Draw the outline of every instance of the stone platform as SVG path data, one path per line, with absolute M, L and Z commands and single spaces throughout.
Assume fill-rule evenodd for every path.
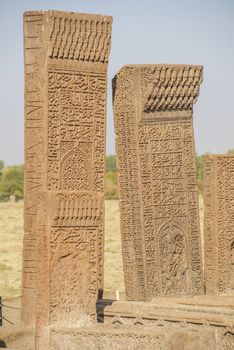
M 99 323 L 95 325 L 77 328 L 75 325 L 67 327 L 50 327 L 50 349 L 54 350 L 67 349 L 71 350 L 80 349 L 112 349 L 124 350 L 128 349 L 165 350 L 234 350 L 234 298 L 230 297 L 213 297 L 201 296 L 203 297 L 183 298 L 160 298 L 155 299 L 151 302 L 137 302 L 105 300 L 100 300 L 97 305 L 97 311 Z

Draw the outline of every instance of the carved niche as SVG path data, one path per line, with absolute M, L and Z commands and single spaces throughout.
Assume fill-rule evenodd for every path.
M 191 268 L 189 260 L 188 247 L 186 235 L 182 231 L 178 224 L 176 222 L 170 221 L 164 225 L 159 231 L 157 239 L 157 243 L 156 250 L 158 258 L 158 264 L 160 273 L 157 277 L 160 282 L 160 290 L 163 295 L 171 294 L 171 290 L 174 290 L 176 294 L 186 294 L 191 292 Z

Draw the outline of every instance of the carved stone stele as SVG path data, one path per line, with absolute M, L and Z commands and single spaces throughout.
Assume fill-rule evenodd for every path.
M 73 322 L 73 317 L 77 318 L 81 312 L 94 313 L 99 288 L 103 287 L 103 248 L 104 190 L 105 128 L 107 66 L 110 48 L 112 17 L 53 11 L 33 11 L 24 13 L 25 91 L 25 187 L 24 230 L 22 306 L 22 320 L 28 325 L 33 326 L 36 322 L 37 334 L 40 344 L 41 329 L 58 321 Z
M 205 279 L 206 293 L 216 295 L 234 295 L 234 155 L 207 155 L 203 157 L 204 179 L 204 204 L 205 208 L 204 225 L 204 241 L 205 263 Z
M 192 115 L 193 105 L 197 100 L 202 79 L 202 67 L 185 65 L 127 65 L 120 70 L 113 81 L 113 101 L 116 136 L 116 147 L 119 176 L 122 247 L 126 292 L 128 300 L 148 300 L 155 296 L 194 295 L 203 293 L 203 282 L 198 203 L 196 183 L 194 141 Z

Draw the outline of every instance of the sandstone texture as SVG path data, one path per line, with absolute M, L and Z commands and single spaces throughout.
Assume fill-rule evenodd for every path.
M 204 189 L 204 204 L 205 208 L 204 221 L 204 235 L 205 267 L 205 279 L 206 293 L 213 295 L 234 295 L 234 155 L 207 155 L 203 157 Z

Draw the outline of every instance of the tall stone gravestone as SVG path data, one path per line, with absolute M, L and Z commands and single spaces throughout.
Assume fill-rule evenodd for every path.
M 206 293 L 216 295 L 234 295 L 234 155 L 207 155 L 203 157 L 204 180 L 204 203 L 205 207 L 204 226 L 204 241 L 205 263 L 205 277 Z
M 185 65 L 127 65 L 120 70 L 113 81 L 113 101 L 115 118 L 116 144 L 118 163 L 120 194 L 120 205 L 122 246 L 126 292 L 128 300 L 148 300 L 155 296 L 193 295 L 203 293 L 203 284 L 198 203 L 196 184 L 194 140 L 192 116 L 193 105 L 197 99 L 202 78 L 202 67 Z
M 25 207 L 24 211 L 25 225 L 23 259 L 22 320 L 31 327 L 36 321 L 37 335 L 41 335 L 40 328 L 57 321 L 70 321 L 82 311 L 94 313 L 98 290 L 103 284 L 103 240 L 105 131 L 107 66 L 110 48 L 112 18 L 104 16 L 50 11 L 24 13 L 25 77 Z

